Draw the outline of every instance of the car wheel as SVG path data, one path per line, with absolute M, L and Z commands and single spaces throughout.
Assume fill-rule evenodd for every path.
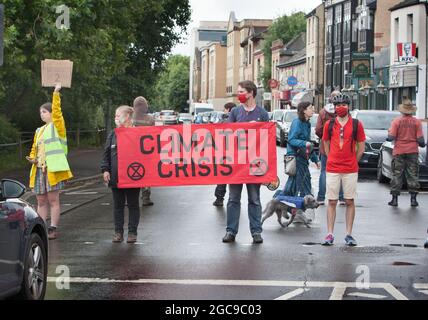
M 382 155 L 380 153 L 379 157 L 377 169 L 377 179 L 379 183 L 386 183 L 388 182 L 388 178 L 383 175 L 383 169 L 382 171 L 383 163 Z
M 285 134 L 284 131 L 281 130 L 280 133 L 280 147 L 287 147 L 287 143 L 285 138 Z
M 43 300 L 45 295 L 47 283 L 47 258 L 45 244 L 37 233 L 33 233 L 30 238 L 30 240 L 26 254 L 26 258 L 23 279 L 19 296 L 19 298 L 27 300 Z

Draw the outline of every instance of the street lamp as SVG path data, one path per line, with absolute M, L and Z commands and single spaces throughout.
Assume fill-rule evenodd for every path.
M 380 93 L 378 94 L 382 94 L 382 95 L 386 93 L 387 89 L 387 87 L 381 82 L 383 81 L 380 81 L 377 87 L 376 87 L 378 92 Z
M 370 92 L 371 88 L 368 84 L 368 82 L 366 82 L 365 86 L 363 86 L 358 90 L 360 94 L 365 95 L 363 96 L 368 96 Z

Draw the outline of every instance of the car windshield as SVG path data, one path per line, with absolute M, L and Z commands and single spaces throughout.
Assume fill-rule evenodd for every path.
M 298 116 L 297 112 L 287 112 L 284 117 L 284 122 L 291 122 L 298 117 Z
M 391 113 L 387 112 L 383 113 L 377 113 L 373 112 L 375 113 L 361 113 L 357 115 L 357 119 L 362 122 L 363 125 L 365 129 L 372 130 L 388 130 L 390 127 L 391 123 L 394 119 L 400 115 L 401 114 L 395 113 Z
M 283 115 L 283 111 L 278 111 L 274 112 L 274 120 L 277 121 L 281 120 L 281 119 Z
M 175 112 L 173 111 L 164 111 L 166 112 L 161 112 L 161 115 L 166 116 L 170 116 L 175 115 Z
M 199 106 L 196 110 L 196 114 L 203 113 L 208 111 L 212 111 L 212 109 L 210 108 L 199 108 Z

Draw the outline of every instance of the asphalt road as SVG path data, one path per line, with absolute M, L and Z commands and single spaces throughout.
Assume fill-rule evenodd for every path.
M 423 248 L 428 225 L 428 193 L 422 193 L 419 198 L 420 208 L 411 210 L 409 194 L 400 197 L 400 208 L 388 208 L 389 194 L 388 185 L 380 185 L 371 175 L 363 175 L 358 187 L 357 214 L 354 226 L 354 235 L 360 245 L 352 249 L 344 246 L 345 227 L 344 208 L 339 206 L 335 232 L 336 241 L 333 247 L 324 247 L 319 244 L 326 234 L 326 207 L 317 209 L 311 229 L 297 223 L 286 229 L 280 227 L 274 217 L 264 223 L 264 244 L 254 245 L 249 231 L 245 192 L 243 192 L 241 220 L 236 244 L 224 244 L 221 240 L 225 232 L 226 211 L 212 206 L 214 186 L 155 188 L 152 193 L 154 207 L 142 208 L 138 242 L 133 245 L 112 243 L 113 230 L 112 200 L 111 193 L 102 183 L 63 193 L 61 197 L 63 208 L 68 208 L 61 221 L 60 239 L 50 242 L 48 299 L 127 299 L 220 300 L 326 299 L 369 299 L 382 300 L 405 299 L 428 299 L 428 250 Z M 266 204 L 274 193 L 262 186 L 262 204 Z M 318 173 L 311 167 L 314 189 L 317 190 Z

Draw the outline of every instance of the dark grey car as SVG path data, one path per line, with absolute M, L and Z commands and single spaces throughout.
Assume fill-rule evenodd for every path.
M 44 299 L 46 288 L 48 261 L 48 242 L 46 226 L 43 220 L 29 204 L 19 199 L 25 192 L 25 186 L 18 182 L 11 180 L 5 179 L 0 181 L 0 299 L 15 296 L 20 298 L 32 300 L 39 300 Z
M 376 169 L 378 164 L 379 155 L 382 144 L 386 141 L 388 134 L 388 130 L 393 120 L 401 115 L 399 112 L 395 111 L 364 110 L 356 110 L 352 112 L 352 117 L 358 119 L 363 124 L 366 137 L 365 151 L 359 163 L 360 168 L 365 168 Z

